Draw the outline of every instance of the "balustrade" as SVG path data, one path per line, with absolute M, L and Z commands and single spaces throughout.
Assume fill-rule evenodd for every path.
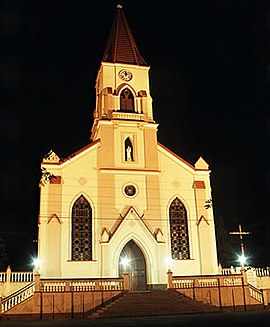
M 198 286 L 201 287 L 215 287 L 219 286 L 218 278 L 199 278 L 198 281 Z
M 6 275 L 8 275 L 4 272 L 1 272 L 0 275 L 0 282 L 6 282 Z
M 10 282 L 32 282 L 33 280 L 33 272 L 12 272 L 10 275 Z
M 96 282 L 94 281 L 71 281 L 70 283 L 70 287 L 71 291 L 78 291 L 76 292 L 85 291 L 92 291 L 96 290 Z
M 41 284 L 41 291 L 44 292 L 64 292 L 66 287 L 66 282 L 62 281 L 42 281 Z
M 266 268 L 254 268 L 255 270 L 256 276 L 259 277 L 270 276 L 270 268 L 268 267 Z
M 229 278 L 223 278 L 223 285 L 226 286 L 241 286 L 242 284 L 242 277 L 231 277 Z
M 193 288 L 194 286 L 194 280 L 192 279 L 183 279 L 173 278 L 172 283 L 174 288 Z
M 263 303 L 263 293 L 260 291 L 251 286 L 249 287 L 250 295 L 251 297 L 262 303 Z
M 15 306 L 26 299 L 33 295 L 34 291 L 35 291 L 35 287 L 34 283 L 30 283 L 32 284 L 26 286 L 26 287 L 12 295 L 2 300 L 1 307 L 2 305 L 2 313 L 3 313 Z

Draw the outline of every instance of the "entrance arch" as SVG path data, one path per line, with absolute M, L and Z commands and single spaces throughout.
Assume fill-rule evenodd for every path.
M 120 254 L 119 261 L 119 276 L 122 277 L 125 270 L 129 271 L 130 281 L 130 285 L 131 291 L 141 291 L 146 290 L 146 284 L 147 286 L 146 277 L 146 265 L 145 258 L 143 253 L 137 244 L 131 239 L 123 248 Z M 126 265 L 124 263 L 126 259 Z

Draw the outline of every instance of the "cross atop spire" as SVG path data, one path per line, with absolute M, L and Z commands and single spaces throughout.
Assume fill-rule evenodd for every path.
M 106 46 L 103 56 L 102 61 L 106 62 L 119 63 L 123 63 L 139 65 L 147 65 L 146 63 L 140 54 L 136 44 L 130 28 L 123 12 L 121 4 L 117 4 L 117 9 Z

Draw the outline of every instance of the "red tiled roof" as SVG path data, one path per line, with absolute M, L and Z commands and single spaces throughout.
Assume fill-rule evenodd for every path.
M 140 65 L 147 65 L 142 57 L 139 52 L 130 28 L 126 19 L 121 5 L 117 5 L 117 10 L 113 22 L 107 43 L 106 47 L 104 52 L 102 61 L 106 62 L 121 63 Z

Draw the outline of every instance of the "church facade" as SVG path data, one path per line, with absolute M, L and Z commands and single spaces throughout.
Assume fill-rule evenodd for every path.
M 218 274 L 218 262 L 216 244 L 214 216 L 211 205 L 206 206 L 207 201 L 211 201 L 210 169 L 201 156 L 193 166 L 160 143 L 157 138 L 158 124 L 154 119 L 151 94 L 149 86 L 149 67 L 139 52 L 122 8 L 118 5 L 110 33 L 96 79 L 96 103 L 89 144 L 67 158 L 61 159 L 52 151 L 45 156 L 41 164 L 42 176 L 40 183 L 40 200 L 38 248 L 39 267 L 41 278 L 109 278 L 122 277 L 123 271 L 128 270 L 131 280 L 132 290 L 138 290 L 166 286 L 168 269 L 176 276 Z

